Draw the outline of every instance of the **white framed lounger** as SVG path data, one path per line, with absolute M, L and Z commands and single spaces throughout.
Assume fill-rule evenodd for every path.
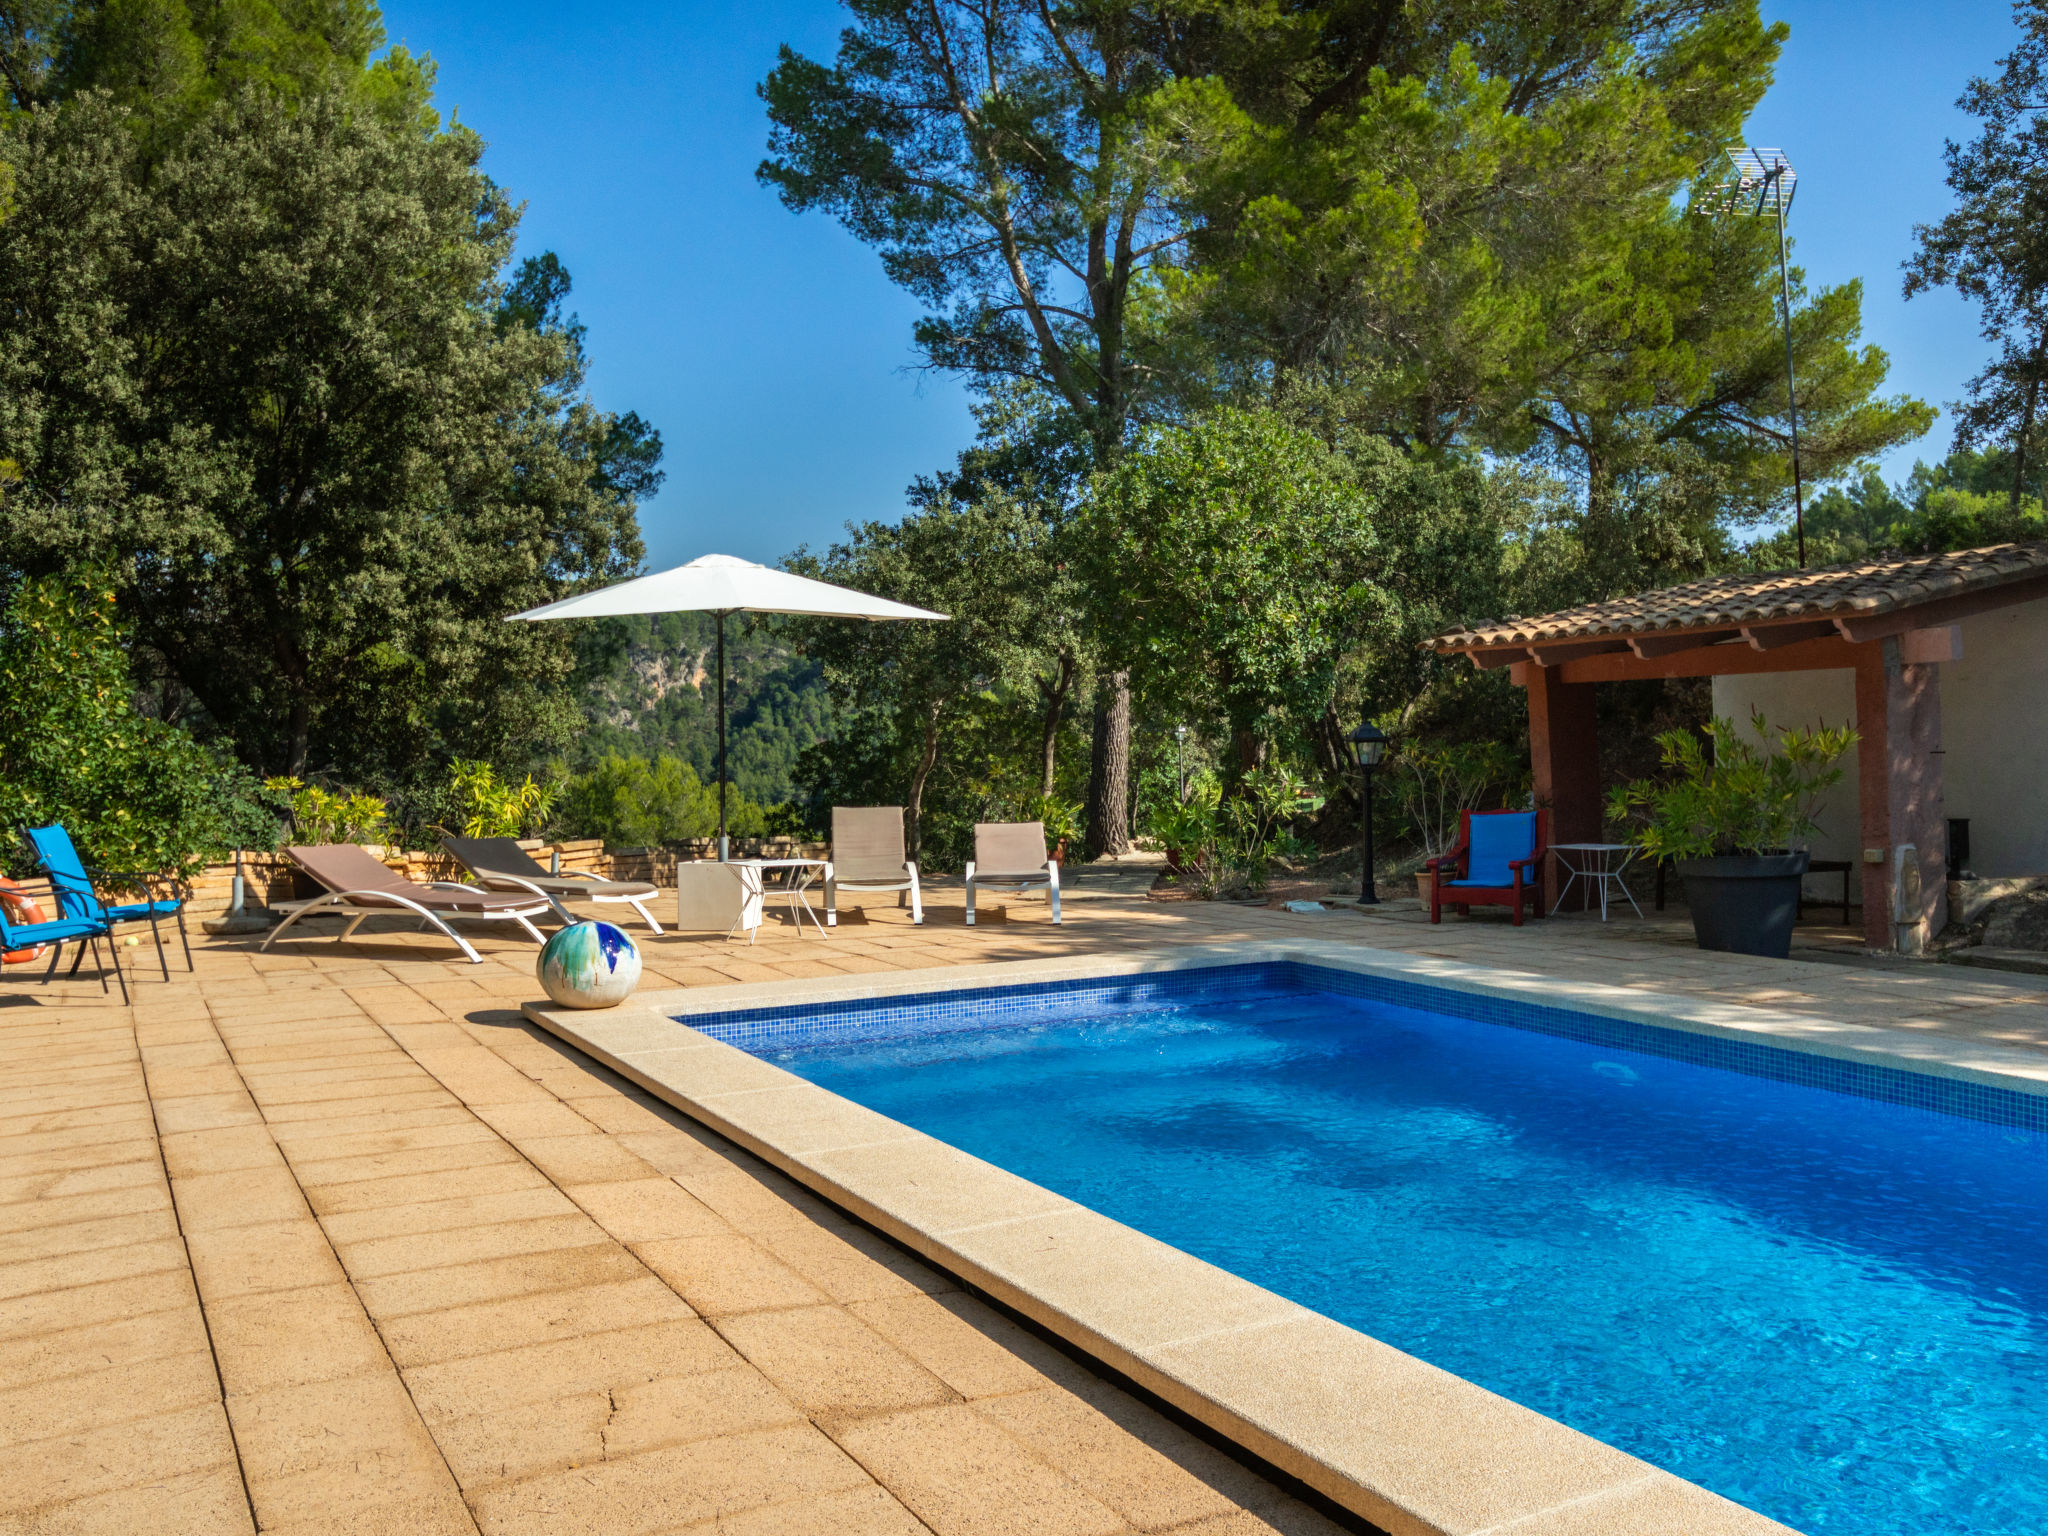
M 586 891 L 548 891 L 527 877 L 500 871 L 472 871 L 492 891 L 520 890 L 532 893 L 544 901 L 566 925 L 583 921 L 564 905 L 562 897 L 571 895 L 599 904 L 626 904 L 632 907 L 655 936 L 665 932 L 646 904 L 651 895 L 631 894 L 616 894 L 594 890 Z M 563 881 L 598 880 L 595 876 L 562 875 L 559 879 Z
M 293 847 L 286 851 L 311 877 L 330 888 L 324 895 L 294 905 L 283 922 L 267 934 L 258 951 L 267 951 L 280 935 L 305 917 L 332 913 L 348 918 L 335 942 L 346 942 L 370 916 L 412 914 L 450 939 L 474 965 L 483 963 L 483 957 L 446 920 L 453 918 L 514 923 L 538 945 L 546 940 L 530 919 L 550 910 L 545 897 L 511 897 L 457 882 L 416 883 L 390 869 L 357 844 Z
M 965 865 L 965 925 L 975 926 L 977 888 L 1024 891 L 1040 886 L 1046 887 L 1052 924 L 1061 924 L 1059 866 L 1046 855 L 1044 830 L 1042 822 L 975 824 L 975 859 Z
M 586 871 L 544 870 L 515 838 L 470 838 L 444 834 L 441 839 L 444 850 L 465 865 L 480 885 L 492 891 L 521 890 L 544 898 L 565 925 L 581 920 L 564 904 L 567 898 L 585 899 L 597 904 L 629 904 L 657 937 L 665 931 L 646 904 L 658 895 L 658 887 L 650 882 L 606 879 Z

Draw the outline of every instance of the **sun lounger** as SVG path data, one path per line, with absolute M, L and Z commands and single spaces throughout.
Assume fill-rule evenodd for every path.
M 906 858 L 904 815 L 901 807 L 833 807 L 832 862 L 825 884 L 827 926 L 836 926 L 836 898 L 841 890 L 863 893 L 897 893 L 899 907 L 907 896 L 915 925 L 923 922 L 918 866 Z
M 346 941 L 366 919 L 374 916 L 415 915 L 453 941 L 473 963 L 482 963 L 482 956 L 448 924 L 454 918 L 514 923 L 538 944 L 544 937 L 529 920 L 551 909 L 545 895 L 495 895 L 477 887 L 453 882 L 417 883 L 395 873 L 358 844 L 294 846 L 285 850 L 296 864 L 329 890 L 327 895 L 301 902 L 271 904 L 290 915 L 263 940 L 264 950 L 301 918 L 332 912 L 349 918 L 336 942 Z
M 1059 866 L 1048 858 L 1042 822 L 975 824 L 975 858 L 965 867 L 965 924 L 974 926 L 977 889 L 985 887 L 1024 890 L 1041 885 L 1047 888 L 1051 919 L 1056 926 L 1061 923 Z
M 600 904 L 623 903 L 630 905 L 657 936 L 664 931 L 644 903 L 658 894 L 657 887 L 649 882 L 608 880 L 580 873 L 550 874 L 515 839 L 507 837 L 477 838 L 448 836 L 440 839 L 445 849 L 467 867 L 480 886 L 490 890 L 523 890 L 544 897 L 565 923 L 579 920 L 564 906 L 564 898 L 583 897 Z

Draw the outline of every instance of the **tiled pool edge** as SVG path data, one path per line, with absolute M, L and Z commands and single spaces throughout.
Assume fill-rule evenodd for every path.
M 1858 1059 L 2010 1086 L 2019 1075 L 2048 1093 L 2048 1057 L 1942 1037 L 1951 1053 L 1921 1051 L 1922 1036 L 1473 967 L 1330 942 L 1183 947 L 1169 952 L 643 994 L 631 1008 L 587 1014 L 527 1005 L 536 1023 L 1218 1432 L 1389 1532 L 1566 1536 L 1570 1533 L 1783 1533 L 1787 1528 L 807 1082 L 723 1042 L 677 1025 L 673 1016 L 950 992 L 971 988 L 1278 961 L 1354 970 L 1545 1006 L 1755 1040 L 1759 1017 L 1776 1020 L 1765 1035 L 1788 1048 Z

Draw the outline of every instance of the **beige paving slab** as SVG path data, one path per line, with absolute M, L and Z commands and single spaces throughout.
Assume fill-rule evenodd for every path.
M 522 1536 L 558 1532 L 569 1518 L 620 1536 L 665 1530 L 812 1495 L 866 1488 L 871 1481 L 865 1472 L 814 1427 L 798 1425 L 653 1451 L 577 1470 L 546 1475 L 483 1490 L 474 1501 L 479 1525 L 490 1536 Z
M 956 1292 L 931 1297 L 922 1293 L 850 1304 L 849 1311 L 965 1398 L 976 1399 L 1032 1391 L 1049 1386 L 1048 1369 L 1064 1380 L 1073 1370 L 1059 1353 L 971 1297 Z
M 129 1277 L 63 1286 L 0 1300 L 0 1340 L 137 1317 L 152 1312 L 186 1306 L 197 1308 L 198 1300 L 189 1271 L 180 1263 Z
M 146 1242 L 98 1248 L 15 1263 L 0 1263 L 0 1301 L 170 1270 L 183 1271 L 187 1265 L 185 1247 L 174 1237 Z
M 967 1406 L 944 1405 L 859 1421 L 841 1432 L 845 1445 L 878 1480 L 938 1536 L 1013 1536 L 1026 1532 L 1063 1536 L 1110 1536 L 1131 1529 L 1124 1519 L 1068 1478 L 1028 1453 L 1021 1444 Z
M 702 1315 L 717 1316 L 764 1309 L 818 1305 L 830 1300 L 827 1295 L 746 1235 L 729 1231 L 713 1235 L 633 1244 L 633 1252 Z
M 0 1447 L 0 1514 L 22 1515 L 48 1505 L 68 1503 L 215 1468 L 233 1468 L 234 1446 L 221 1405 L 214 1402 Z
M 0 1383 L 11 1386 L 87 1373 L 120 1363 L 133 1363 L 206 1350 L 208 1337 L 197 1307 L 183 1306 L 18 1335 L 0 1341 Z
M 463 1166 L 379 1177 L 340 1183 L 308 1184 L 306 1199 L 323 1219 L 352 1213 L 385 1210 L 472 1196 L 510 1195 L 537 1190 L 556 1191 L 547 1178 L 516 1155 Z
M 132 1532 L 177 1532 L 185 1536 L 249 1536 L 255 1529 L 239 1473 L 233 1465 L 219 1465 L 188 1473 L 157 1477 L 146 1483 L 22 1511 L 0 1510 L 0 1536 L 111 1536 Z
M 125 1172 L 127 1168 L 139 1168 L 145 1177 L 123 1182 L 111 1188 L 60 1194 L 54 1186 L 65 1176 L 49 1176 L 45 1190 L 17 1201 L 0 1203 L 0 1244 L 10 1235 L 36 1229 L 168 1209 L 170 1203 L 168 1193 L 162 1188 L 160 1170 L 146 1164 L 116 1165 L 116 1171 Z
M 594 1392 L 609 1392 L 627 1384 L 737 1367 L 744 1362 L 720 1336 L 700 1320 L 621 1329 L 408 1369 L 404 1377 L 423 1416 L 431 1424 Z
M 956 1400 L 957 1394 L 938 1378 L 846 1311 L 830 1305 L 728 1315 L 715 1324 L 723 1337 L 797 1405 L 813 1416 L 861 1415 Z
M 397 1501 L 445 1498 L 455 1492 L 452 1478 L 396 1375 L 380 1372 L 228 1398 L 228 1410 L 259 1525 L 266 1528 L 374 1510 Z
M 568 1215 L 487 1222 L 450 1231 L 430 1231 L 336 1245 L 351 1277 L 358 1282 L 401 1273 L 586 1246 L 605 1238 L 604 1230 L 579 1212 Z
M 257 1393 L 374 1373 L 389 1366 L 388 1352 L 353 1288 L 341 1282 L 209 1299 L 206 1313 L 223 1380 L 230 1392 Z
M 417 1313 L 438 1311 L 484 1301 L 635 1280 L 647 1271 L 633 1255 L 599 1233 L 587 1244 L 379 1276 L 358 1276 L 354 1284 L 365 1305 L 380 1319 L 395 1320 Z
M 621 1328 L 693 1320 L 696 1314 L 654 1275 L 644 1273 L 629 1279 L 486 1301 L 383 1321 L 383 1335 L 392 1358 L 405 1368 Z
M 346 1280 L 335 1253 L 316 1221 L 309 1218 L 236 1227 L 193 1234 L 186 1240 L 193 1271 L 207 1300 L 337 1283 Z
M 0 1374 L 0 1445 L 17 1444 L 70 1435 L 167 1412 L 219 1404 L 220 1392 L 212 1358 L 203 1347 L 181 1353 L 156 1355 L 106 1354 L 97 1367 L 55 1377 Z
M 620 1242 L 630 1243 L 715 1234 L 727 1230 L 717 1214 L 669 1179 L 658 1178 L 569 1185 L 563 1191 Z
M 789 1500 L 681 1528 L 692 1533 L 718 1532 L 718 1536 L 929 1536 L 929 1530 L 885 1489 L 870 1485 L 841 1492 Z

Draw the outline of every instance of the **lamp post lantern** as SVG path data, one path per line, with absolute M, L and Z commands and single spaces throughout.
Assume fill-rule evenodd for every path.
M 1798 564 L 1802 570 L 1807 565 L 1803 525 L 1803 501 L 1785 229 L 1785 222 L 1796 191 L 1797 175 L 1781 149 L 1749 147 L 1730 153 L 1730 172 L 1718 191 L 1721 210 L 1739 216 L 1774 218 L 1776 227 L 1781 284 L 1781 309 L 1784 332 L 1788 396 L 1788 413 L 1795 498 L 1795 522 Z
M 1348 738 L 1363 778 L 1363 851 L 1360 905 L 1379 904 L 1375 878 L 1375 854 L 1373 834 L 1373 782 L 1375 771 L 1383 759 L 1388 737 L 1368 719 L 1351 732 Z

